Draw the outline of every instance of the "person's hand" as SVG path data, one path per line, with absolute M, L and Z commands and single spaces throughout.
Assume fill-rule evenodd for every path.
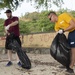
M 7 25 L 5 28 L 5 30 L 9 30 L 10 26 L 11 25 Z
M 63 34 L 65 32 L 63 31 L 65 30 L 61 29 L 56 33 Z
M 10 35 L 10 34 L 6 29 L 4 35 Z

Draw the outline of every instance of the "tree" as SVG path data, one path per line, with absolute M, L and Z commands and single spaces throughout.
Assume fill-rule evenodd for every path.
M 20 3 L 24 1 L 25 0 L 0 0 L 0 9 L 6 8 L 15 9 L 20 5 Z
M 63 0 L 25 0 L 27 2 L 32 2 L 30 3 L 35 2 L 35 5 L 37 9 L 41 7 L 43 7 L 47 9 L 51 7 L 52 5 L 53 4 L 61 8 L 62 4 L 64 3 Z M 16 9 L 21 3 L 21 2 L 25 1 L 23 0 L 0 0 L 0 9 L 7 8 Z
M 28 0 L 32 2 L 34 1 L 36 6 L 36 8 L 38 8 L 43 7 L 47 9 L 51 7 L 52 5 L 53 4 L 60 8 L 61 9 L 62 4 L 64 4 L 63 0 Z

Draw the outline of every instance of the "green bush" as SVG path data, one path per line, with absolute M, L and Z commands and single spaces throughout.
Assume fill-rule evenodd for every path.
M 23 34 L 21 33 L 25 34 L 32 33 L 43 32 L 47 32 L 54 31 L 54 23 L 51 23 L 48 18 L 47 16 L 49 11 L 41 11 L 43 12 L 38 13 L 40 12 L 26 13 L 26 15 L 22 16 L 19 23 L 20 24 L 19 28 L 20 26 L 20 33 Z M 4 24 L 3 26 L 4 22 L 4 19 L 0 19 L 0 35 L 3 35 L 4 33 Z M 58 15 L 64 12 L 67 12 L 67 10 L 60 10 L 59 12 L 58 10 Z M 75 11 L 70 11 L 69 13 L 73 15 L 75 18 Z M 22 19 L 23 19 L 23 20 L 22 21 Z M 27 20 L 29 21 L 26 21 Z

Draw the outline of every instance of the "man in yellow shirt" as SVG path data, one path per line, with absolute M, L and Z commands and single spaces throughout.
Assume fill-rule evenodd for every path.
M 75 18 L 73 17 L 68 13 L 63 13 L 58 16 L 57 15 L 55 12 L 51 11 L 48 15 L 49 20 L 54 23 L 55 23 L 55 31 L 56 31 L 61 34 L 64 32 L 68 31 L 69 32 L 68 36 L 68 40 L 71 47 L 71 61 L 69 67 L 69 69 L 68 67 L 66 71 L 70 73 L 74 73 L 73 68 L 75 61 Z

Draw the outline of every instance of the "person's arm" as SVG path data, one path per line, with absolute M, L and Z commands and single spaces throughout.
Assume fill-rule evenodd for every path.
M 17 21 L 12 22 L 10 25 L 9 23 L 10 27 L 13 26 L 17 25 L 19 22 Z
M 19 21 L 18 17 L 16 17 L 14 22 L 13 22 L 5 27 L 6 30 L 9 30 L 10 27 L 15 26 L 19 23 Z
M 71 20 L 70 23 L 69 27 L 64 30 L 64 31 L 68 31 L 75 28 L 75 21 L 73 20 Z
M 7 24 L 7 20 L 5 20 L 4 25 L 4 35 L 10 34 L 9 33 L 5 28 Z

